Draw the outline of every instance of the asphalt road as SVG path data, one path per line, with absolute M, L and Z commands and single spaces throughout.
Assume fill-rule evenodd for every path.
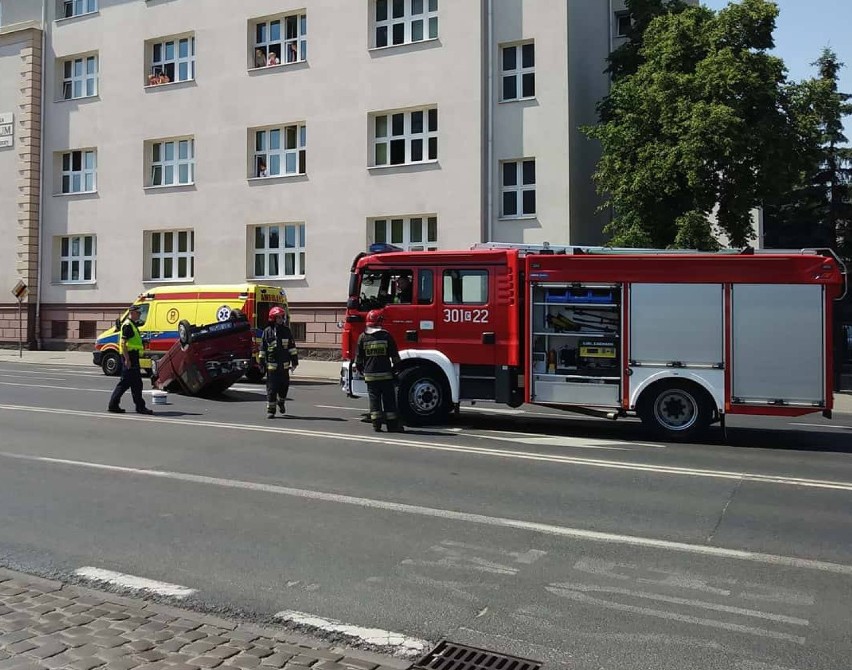
M 279 611 L 300 612 L 433 642 L 443 638 L 544 661 L 546 668 L 795 670 L 847 668 L 852 652 L 852 507 L 852 415 L 789 420 L 740 419 L 731 421 L 727 443 L 716 430 L 705 444 L 678 445 L 649 442 L 634 421 L 610 422 L 544 412 L 517 413 L 488 406 L 468 408 L 448 427 L 379 435 L 357 420 L 366 403 L 348 400 L 330 382 L 294 382 L 286 418 L 265 420 L 262 388 L 242 383 L 217 402 L 173 395 L 153 418 L 104 412 L 114 380 L 82 368 L 2 363 L 0 371 L 0 565 L 70 581 L 81 567 L 96 567 L 195 589 L 183 604 L 269 622 Z

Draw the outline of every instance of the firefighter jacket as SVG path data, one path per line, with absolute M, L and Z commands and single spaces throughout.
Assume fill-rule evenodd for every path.
M 362 374 L 366 382 L 392 380 L 394 376 L 393 370 L 400 360 L 396 344 L 392 336 L 386 330 L 379 330 L 372 332 L 365 332 L 359 337 L 355 362 L 356 369 Z
M 264 328 L 259 355 L 261 359 L 266 362 L 266 368 L 268 372 L 274 372 L 278 370 L 288 370 L 298 364 L 298 352 L 290 328 L 285 324 L 278 325 L 272 324 Z

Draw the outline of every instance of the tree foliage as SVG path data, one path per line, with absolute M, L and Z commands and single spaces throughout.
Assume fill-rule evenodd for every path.
M 820 57 L 813 65 L 817 68 L 817 76 L 802 83 L 803 113 L 818 131 L 818 137 L 805 170 L 797 187 L 768 203 L 765 212 L 766 246 L 789 248 L 814 246 L 832 248 L 848 259 L 852 258 L 852 151 L 843 132 L 843 119 L 852 113 L 852 96 L 838 91 L 839 72 L 843 65 L 832 50 L 825 48 Z
M 610 68 L 619 74 L 599 109 L 602 123 L 584 130 L 602 144 L 603 152 L 594 179 L 615 215 L 607 230 L 614 245 L 712 249 L 718 246 L 710 216 L 715 213 L 716 224 L 734 246 L 745 246 L 753 236 L 751 218 L 753 209 L 768 197 L 787 191 L 798 179 L 815 140 L 813 127 L 802 118 L 808 103 L 799 86 L 787 82 L 784 63 L 770 53 L 778 7 L 768 0 L 744 0 L 717 12 L 704 7 L 684 7 L 652 0 L 636 0 L 651 17 L 638 45 L 638 59 L 612 56 Z

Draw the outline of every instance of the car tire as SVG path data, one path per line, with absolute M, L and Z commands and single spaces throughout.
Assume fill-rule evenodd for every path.
M 106 376 L 117 376 L 120 374 L 121 366 L 121 360 L 117 353 L 112 352 L 104 354 L 101 360 L 101 366 L 103 371 Z
M 440 372 L 431 369 L 425 366 L 418 366 L 401 371 L 399 376 L 398 399 L 399 410 L 407 425 L 428 425 L 445 423 L 448 418 L 450 407 L 450 391 Z
M 178 325 L 178 332 L 180 344 L 186 346 L 190 343 L 192 332 L 192 325 L 186 320 L 181 320 Z
M 706 431 L 713 419 L 713 403 L 707 392 L 700 385 L 687 381 L 675 379 L 656 383 L 643 392 L 637 407 L 637 412 L 645 427 L 659 438 L 672 441 L 684 442 L 699 436 Z

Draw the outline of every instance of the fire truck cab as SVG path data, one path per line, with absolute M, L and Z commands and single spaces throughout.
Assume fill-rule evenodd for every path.
M 845 267 L 832 253 L 813 250 L 765 253 L 748 250 L 713 253 L 487 244 L 463 251 L 406 252 L 387 245 L 374 245 L 369 254 L 360 254 L 352 264 L 343 343 L 342 389 L 350 395 L 365 395 L 366 387 L 352 364 L 368 310 L 384 308 L 385 327 L 395 338 L 402 358 L 398 390 L 400 409 L 409 425 L 440 423 L 463 401 L 492 401 L 515 407 L 528 403 L 616 418 L 634 413 L 659 436 L 685 440 L 730 414 L 801 415 L 818 411 L 830 417 L 833 397 L 832 352 L 832 304 L 845 293 Z

